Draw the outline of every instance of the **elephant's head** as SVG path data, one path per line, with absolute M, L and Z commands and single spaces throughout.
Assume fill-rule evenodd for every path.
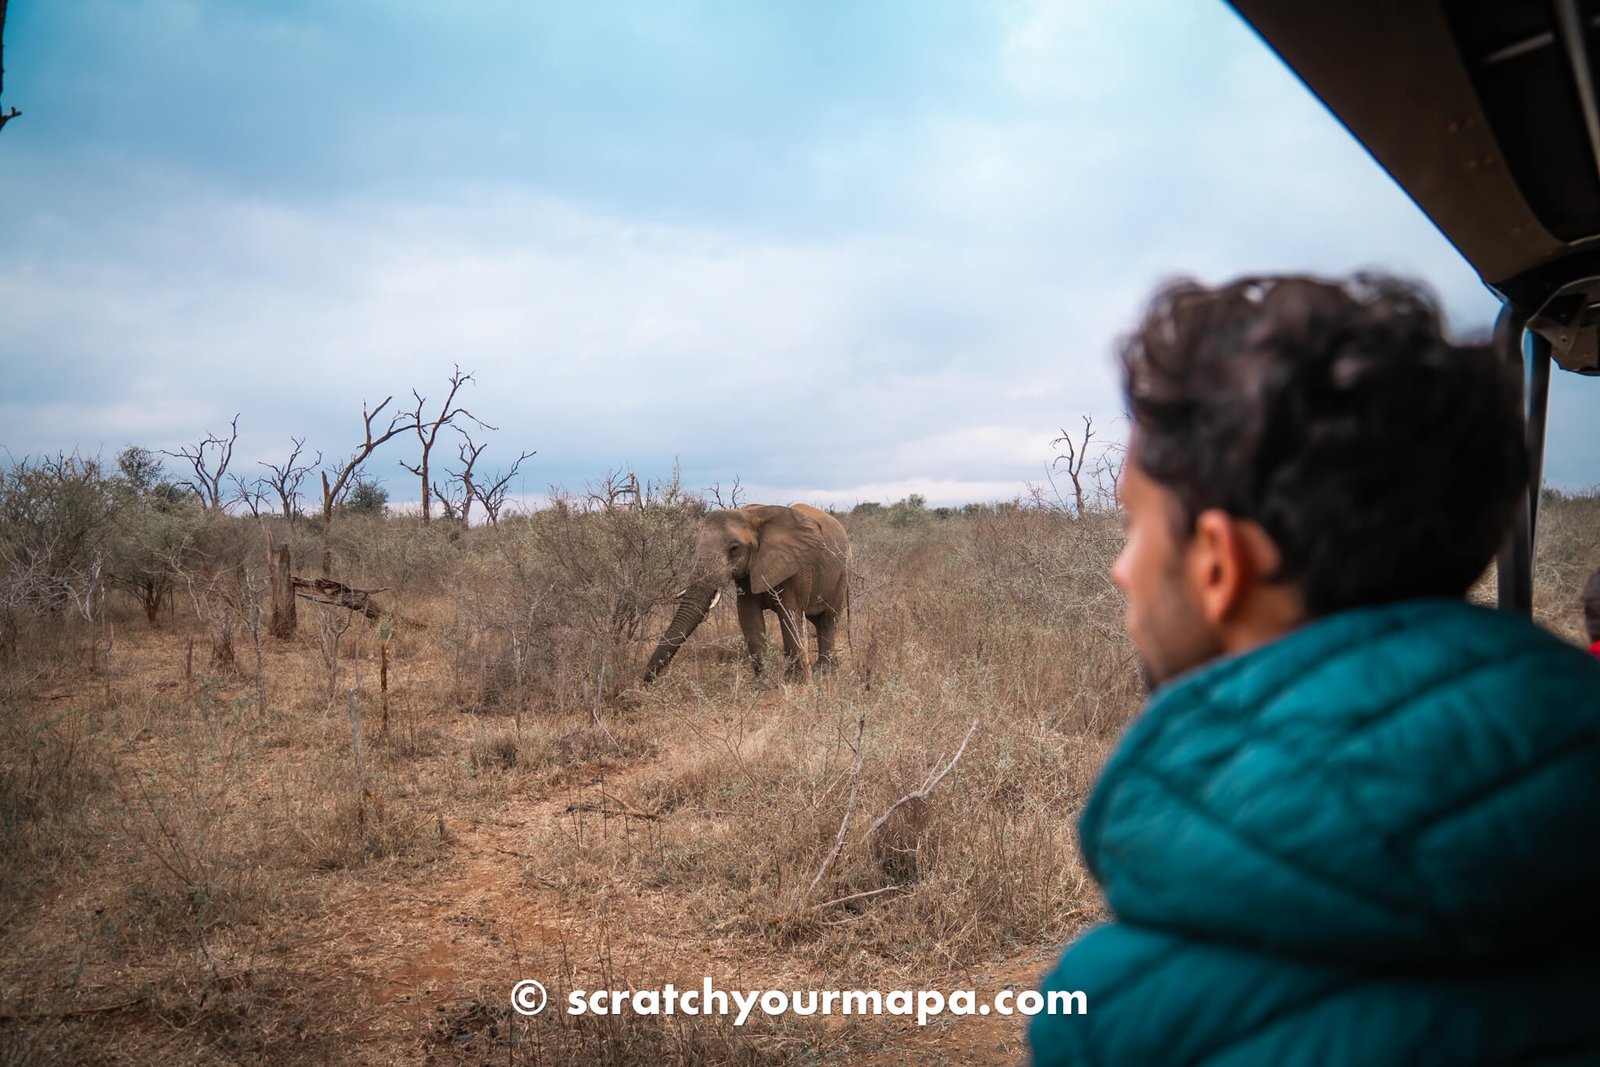
M 644 680 L 650 682 L 665 669 L 688 636 L 700 625 L 724 586 L 731 580 L 744 592 L 759 594 L 774 591 L 797 572 L 822 545 L 822 532 L 815 521 L 789 506 L 749 505 L 742 508 L 712 511 L 702 520 L 696 546 L 695 560 L 688 587 L 680 594 L 675 616 L 649 660 Z

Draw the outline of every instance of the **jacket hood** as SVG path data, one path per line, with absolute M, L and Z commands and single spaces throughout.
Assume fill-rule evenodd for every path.
M 1600 940 L 1600 661 L 1513 615 L 1454 601 L 1417 601 L 1345 612 L 1309 623 L 1278 641 L 1183 676 L 1159 691 L 1109 762 L 1079 824 L 1084 855 L 1119 919 L 1203 940 L 1328 962 L 1426 969 L 1475 961 L 1537 958 Z

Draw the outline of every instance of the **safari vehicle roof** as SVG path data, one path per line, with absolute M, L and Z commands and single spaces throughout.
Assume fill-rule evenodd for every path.
M 1555 362 L 1570 370 L 1600 375 L 1600 82 L 1594 61 L 1600 52 L 1600 1 L 1579 0 L 1229 0 L 1233 6 L 1405 190 L 1494 290 L 1529 319 L 1528 326 L 1550 341 Z
M 1533 544 L 1539 496 L 1550 364 L 1588 375 L 1600 375 L 1600 83 L 1595 58 L 1600 46 L 1600 0 L 1228 0 L 1398 183 L 1505 302 L 1497 333 L 1508 357 L 1525 359 L 1525 398 L 1531 470 L 1530 488 L 1498 563 L 1501 606 L 1531 614 Z

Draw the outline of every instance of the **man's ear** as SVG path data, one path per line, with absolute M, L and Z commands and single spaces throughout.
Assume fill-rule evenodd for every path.
M 1232 516 L 1221 509 L 1212 508 L 1198 514 L 1188 547 L 1187 560 L 1190 583 L 1208 625 L 1217 626 L 1233 621 L 1267 574 L 1276 568 L 1276 548 L 1258 524 Z

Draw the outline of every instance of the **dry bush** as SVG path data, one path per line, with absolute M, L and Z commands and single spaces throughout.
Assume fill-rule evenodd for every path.
M 464 531 L 456 524 L 444 521 L 422 524 L 420 516 L 402 515 L 392 516 L 355 514 L 341 516 L 333 525 L 331 533 L 335 577 L 360 588 L 382 588 L 388 591 L 386 602 L 404 603 L 415 597 L 441 595 L 450 591 L 462 552 L 462 539 L 472 531 Z M 315 556 L 309 553 L 295 558 L 304 560 L 303 573 L 310 573 Z
M 20 587 L 7 596 L 40 611 L 67 607 L 73 590 L 107 556 L 117 517 L 116 487 L 97 459 L 86 459 L 74 453 L 32 460 L 27 457 L 0 471 L 0 569 L 9 585 Z
M 371 791 L 363 796 L 351 782 L 285 796 L 281 801 L 285 814 L 283 839 L 309 867 L 320 870 L 348 869 L 386 860 L 427 861 L 442 855 L 454 839 L 437 810 L 427 810 L 392 792 L 386 802 L 381 791 Z
M 1569 494 L 1546 490 L 1538 514 L 1534 598 L 1534 616 L 1553 631 L 1586 645 L 1581 604 L 1581 592 L 1586 581 L 1600 566 L 1600 491 Z
M 476 775 L 492 775 L 512 772 L 532 778 L 540 784 L 559 784 L 569 771 L 586 776 L 618 769 L 655 754 L 656 746 L 633 723 L 634 728 L 594 720 L 591 716 L 553 714 L 531 719 L 518 727 L 486 728 L 474 722 L 468 757 L 469 769 Z
M 106 761 L 96 740 L 78 717 L 65 715 L 35 718 L 9 708 L 0 717 L 0 902 L 0 935 L 40 890 L 66 873 L 93 837 L 84 819 L 85 808 L 106 789 L 108 778 Z
M 0 632 L 0 701 L 16 701 L 26 699 L 30 693 L 38 693 L 82 678 L 88 669 L 89 653 L 95 634 L 80 615 L 63 612 L 40 613 L 28 609 L 11 616 L 19 625 L 8 636 Z M 120 627 L 129 620 L 119 615 L 114 604 L 108 607 L 114 624 Z M 4 608 L 0 606 L 0 628 L 5 626 Z
M 527 711 L 592 707 L 634 683 L 641 663 L 640 645 L 655 639 L 666 623 L 661 611 L 684 585 L 704 501 L 684 493 L 675 481 L 648 485 L 638 506 L 621 506 L 597 498 L 558 497 L 554 506 L 473 532 L 471 557 L 456 575 L 455 612 L 439 637 L 450 657 L 459 701 L 466 707 L 503 709 L 519 716 Z

